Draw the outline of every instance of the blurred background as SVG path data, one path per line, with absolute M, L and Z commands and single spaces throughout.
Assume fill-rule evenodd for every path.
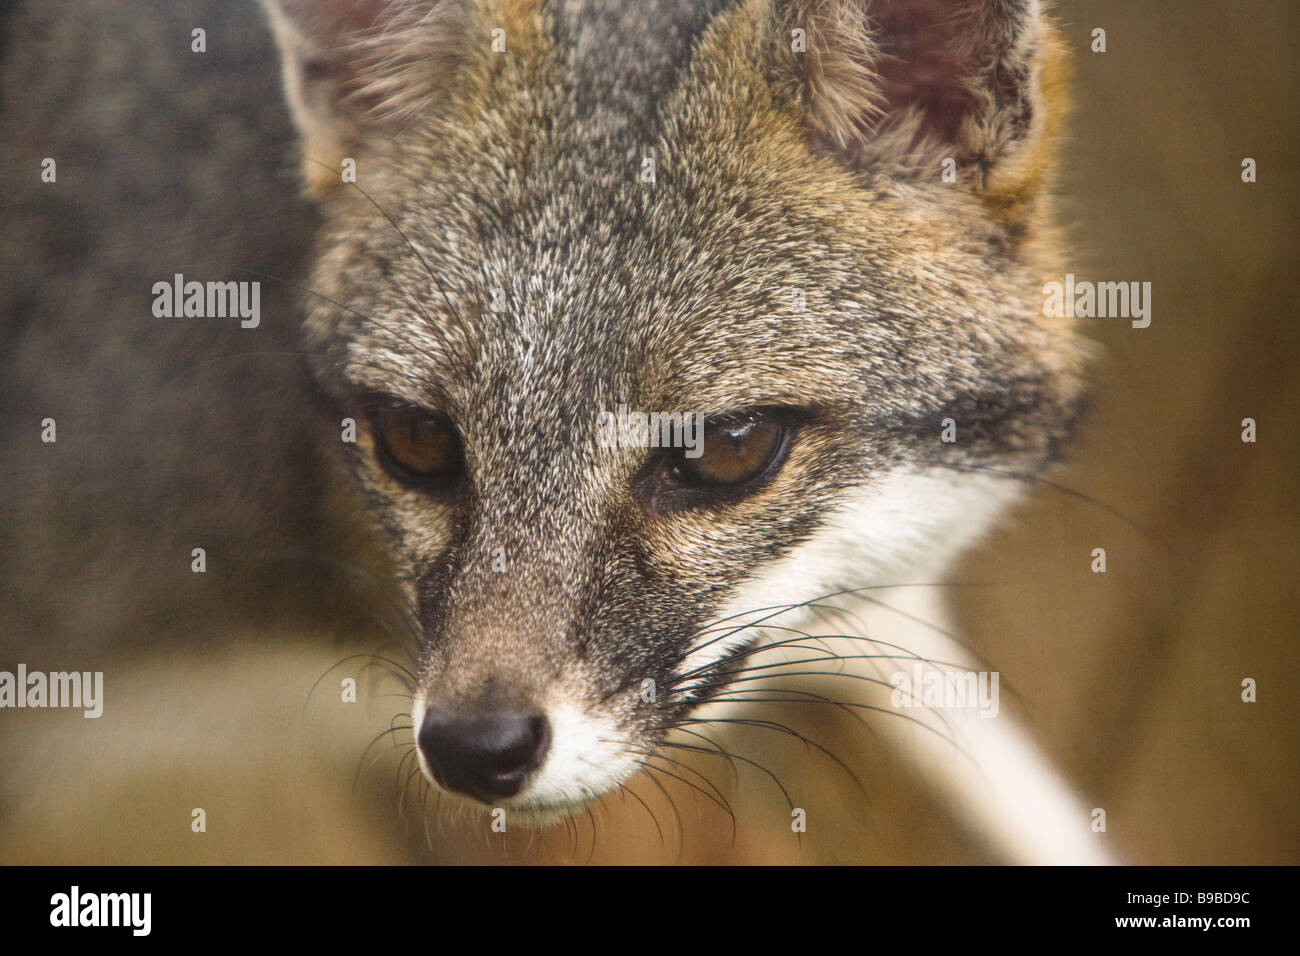
M 3 38 L 3 382 L 0 391 L 8 448 L 0 592 L 0 667 L 60 668 L 57 648 L 101 655 L 110 701 L 100 721 L 65 712 L 0 712 L 0 862 L 411 862 L 972 863 L 989 859 L 860 724 L 823 708 L 790 708 L 778 718 L 857 767 L 861 789 L 828 757 L 779 732 L 752 731 L 727 743 L 798 790 L 809 828 L 796 839 L 782 792 L 762 771 L 703 758 L 689 763 L 725 794 L 731 814 L 681 781 L 639 779 L 569 827 L 501 836 L 422 812 L 419 787 L 405 785 L 409 729 L 370 742 L 405 705 L 395 684 L 356 658 L 386 639 L 339 584 L 291 559 L 288 539 L 331 501 L 326 491 L 286 511 L 275 456 L 257 444 L 228 448 L 231 424 L 268 414 L 302 442 L 296 468 L 313 469 L 311 416 L 270 400 L 297 374 L 288 298 L 264 306 L 269 336 L 241 360 L 157 367 L 139 343 L 137 318 L 161 251 L 212 276 L 247 267 L 289 276 L 305 250 L 313 213 L 294 197 L 293 146 L 261 17 L 249 2 L 154 4 L 147 22 L 115 3 L 19 4 L 5 15 Z M 1074 241 L 1068 266 L 1079 278 L 1152 283 L 1151 327 L 1101 319 L 1087 327 L 1103 348 L 1095 405 L 1064 467 L 962 566 L 954 596 L 964 631 L 1090 806 L 1107 810 L 1106 840 L 1130 863 L 1299 863 L 1297 670 L 1300 408 L 1297 254 L 1297 5 L 1289 0 L 1248 0 L 1211 11 L 1176 1 L 1062 0 L 1056 11 L 1074 59 L 1076 109 L 1062 159 L 1062 217 Z M 129 534 L 150 555 L 202 538 L 227 558 L 229 591 L 192 595 L 193 575 L 168 576 L 119 542 Z M 230 454 L 230 468 L 159 459 L 158 427 Z M 60 462 L 40 457 L 32 425 L 53 408 L 60 419 Z M 34 185 L 41 156 L 61 158 L 58 198 Z M 197 65 L 186 50 L 192 25 L 211 23 L 208 59 Z M 240 354 L 224 329 L 190 353 Z M 339 680 L 359 677 L 360 703 L 339 706 Z M 92 653 L 75 636 L 108 631 L 113 644 Z M 1242 679 L 1257 681 L 1258 702 L 1242 703 Z M 1090 572 L 1096 547 L 1107 550 L 1107 573 Z M 207 833 L 191 831 L 193 808 L 206 809 Z M 1242 443 L 1242 419 L 1257 421 L 1258 441 Z M 1257 161 L 1257 183 L 1241 182 L 1245 157 Z M 211 500 L 208 512 L 179 517 L 193 500 Z M 1091 53 L 1095 28 L 1106 30 L 1106 53 Z M 77 409 L 102 408 L 80 433 Z

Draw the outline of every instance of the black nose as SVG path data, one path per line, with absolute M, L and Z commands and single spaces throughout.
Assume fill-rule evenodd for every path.
M 541 764 L 551 741 L 549 727 L 544 715 L 534 712 L 513 712 L 460 717 L 429 709 L 425 714 L 418 736 L 418 745 L 435 779 L 445 787 L 489 803 L 495 798 L 510 797 L 519 791 L 527 774 Z

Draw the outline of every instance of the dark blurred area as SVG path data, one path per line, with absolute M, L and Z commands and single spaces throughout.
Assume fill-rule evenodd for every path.
M 589 819 L 489 848 L 480 831 L 425 821 L 412 784 L 398 816 L 397 798 L 411 765 L 386 738 L 348 797 L 358 754 L 405 704 L 368 680 L 355 717 L 309 693 L 316 678 L 346 655 L 384 640 L 321 563 L 302 568 L 303 533 L 317 554 L 349 553 L 318 518 L 333 509 L 311 403 L 285 406 L 282 394 L 307 394 L 289 293 L 268 281 L 263 333 L 251 341 L 235 327 L 181 335 L 174 365 L 160 367 L 139 340 L 152 282 L 191 262 L 196 278 L 230 277 L 243 268 L 291 277 L 304 255 L 314 217 L 295 195 L 293 142 L 261 13 L 250 2 L 159 3 L 144 34 L 139 13 L 113 2 L 78 2 L 73 13 L 22 3 L 4 13 L 0 220 L 0 423 L 6 444 L 0 549 L 0 668 L 22 658 L 37 666 L 86 634 L 113 631 L 122 716 L 112 725 L 71 714 L 0 715 L 0 758 L 10 782 L 0 792 L 0 862 L 69 862 L 979 862 L 985 857 L 856 722 L 816 708 L 786 716 L 802 733 L 862 768 L 863 792 L 826 756 L 780 733 L 752 733 L 737 750 L 781 776 L 809 780 L 808 832 L 793 840 L 781 791 L 754 767 L 692 763 L 729 795 L 736 820 L 688 785 L 604 799 Z M 1300 8 L 1291 0 L 1252 0 L 1216 9 L 1174 1 L 1064 0 L 1055 7 L 1074 60 L 1074 113 L 1061 161 L 1061 217 L 1072 240 L 1068 267 L 1082 279 L 1152 283 L 1151 327 L 1135 330 L 1126 319 L 1091 319 L 1085 329 L 1103 347 L 1094 406 L 1060 471 L 962 568 L 957 610 L 971 643 L 992 665 L 1088 805 L 1106 809 L 1108 841 L 1130 863 L 1300 863 L 1296 804 L 1300 724 L 1296 695 L 1300 446 L 1300 285 L 1296 277 L 1300 103 L 1295 55 Z M 185 595 L 189 545 L 199 539 L 237 572 L 210 596 Z M 39 420 L 58 419 L 60 463 L 40 458 Z M 40 158 L 58 157 L 58 191 L 39 186 Z M 192 835 L 188 815 L 196 805 L 211 808 L 212 832 Z M 209 23 L 209 55 L 188 53 L 190 28 Z M 292 442 L 262 443 L 267 415 Z M 1107 573 L 1090 571 L 1093 548 L 1106 549 Z M 1242 419 L 1257 421 L 1257 442 L 1241 442 Z M 1242 702 L 1243 679 L 1257 681 L 1258 702 Z M 1256 160 L 1258 182 L 1242 183 L 1244 158 Z M 1091 53 L 1094 28 L 1106 30 L 1106 53 Z M 109 743 L 139 741 L 128 762 Z M 179 594 L 176 614 L 147 612 Z M 152 570 L 175 559 L 174 579 Z M 202 468 L 185 449 L 205 448 Z

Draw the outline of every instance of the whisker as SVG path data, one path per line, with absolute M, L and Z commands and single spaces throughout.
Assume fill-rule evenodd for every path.
M 421 772 L 414 746 L 411 746 L 399 761 L 394 779 L 394 787 L 399 796 L 398 803 L 398 815 L 401 819 L 404 815 L 404 806 L 407 794 L 410 788 L 410 781 L 413 773 Z M 406 762 L 415 757 L 413 769 L 407 774 L 404 780 L 402 776 Z
M 374 666 L 381 667 L 386 664 L 396 668 L 397 672 L 389 672 L 402 683 L 406 684 L 401 675 L 405 673 L 413 682 L 414 678 L 407 669 L 400 664 L 387 658 L 378 657 L 372 654 L 356 653 L 343 658 L 325 670 L 316 680 L 309 691 L 302 712 L 304 717 L 312 696 L 326 676 L 348 661 L 358 659 L 364 659 L 369 660 L 367 666 Z
M 749 628 L 761 628 L 772 618 L 793 610 L 806 608 L 836 610 L 840 609 L 819 603 L 831 598 L 880 588 L 884 586 L 871 586 L 859 588 L 846 588 L 799 603 L 787 605 L 777 605 L 779 609 L 756 620 L 729 629 L 723 634 L 701 644 L 695 646 L 683 653 L 683 657 L 687 657 L 711 645 Z M 682 680 L 688 678 L 694 672 L 689 672 L 684 675 L 680 675 Z
M 731 757 L 730 753 L 723 748 L 712 738 L 698 731 L 692 730 L 676 725 L 672 730 L 679 733 L 687 734 L 704 741 L 714 748 L 716 752 L 727 760 L 733 775 L 733 785 L 739 786 L 739 771 Z
M 677 824 L 678 842 L 678 853 L 680 857 L 684 852 L 684 825 L 675 802 L 672 797 L 657 778 L 653 772 L 646 774 L 651 783 L 659 789 L 667 801 Z M 661 768 L 646 768 L 658 772 L 663 772 Z
M 348 185 L 360 193 L 387 221 L 402 239 L 433 282 L 449 311 L 449 315 L 456 323 L 468 340 L 471 336 L 470 330 L 466 325 L 460 311 L 451 300 L 441 280 L 415 245 L 390 214 L 381 206 L 355 181 L 349 181 Z M 313 162 L 334 173 L 335 168 L 317 159 L 308 157 Z M 425 314 L 423 315 L 431 330 L 438 331 L 431 319 Z
M 885 655 L 846 655 L 835 652 L 826 647 L 815 648 L 802 645 L 801 641 L 814 639 L 814 635 L 799 632 L 801 637 L 765 643 L 743 648 L 710 664 L 709 668 L 720 674 L 738 672 L 750 669 L 779 666 L 785 662 L 743 668 L 722 670 L 729 664 L 774 649 L 793 647 L 814 651 L 824 651 L 827 655 L 827 660 L 879 659 L 884 660 L 905 660 L 952 668 L 964 671 L 969 669 L 954 662 L 926 658 L 898 645 L 861 635 L 845 634 L 816 635 L 822 639 L 838 639 L 862 641 L 908 652 L 903 654 Z M 689 672 L 667 683 L 668 688 L 676 688 L 694 672 Z M 797 630 L 790 628 L 779 628 L 785 630 Z M 703 672 L 704 667 L 695 669 Z
M 810 699 L 777 699 L 769 702 L 796 703 L 820 703 L 833 704 L 839 709 L 849 708 L 891 715 L 911 722 L 935 734 L 969 758 L 973 760 L 955 738 L 940 731 L 920 718 L 885 707 L 854 701 L 840 701 L 810 692 L 792 688 L 755 688 L 754 693 L 777 692 L 802 695 Z M 743 703 L 754 702 L 763 702 L 762 698 L 720 696 L 712 699 L 711 702 Z M 931 709 L 927 709 L 950 731 L 952 729 L 944 715 Z M 750 693 L 742 688 L 737 693 Z M 820 675 L 824 676 L 852 676 L 850 675 Z M 860 714 L 855 716 L 861 721 Z
M 358 759 L 358 764 L 353 777 L 351 793 L 355 794 L 364 768 L 369 770 L 369 766 L 363 766 L 366 758 L 372 748 L 385 736 L 407 730 L 413 729 L 411 725 L 394 726 L 393 722 L 403 715 L 397 715 L 390 722 L 390 727 L 376 735 L 366 746 Z M 391 749 L 396 749 L 403 745 L 399 740 Z M 376 759 L 381 759 L 385 755 L 381 753 Z
M 646 811 L 650 817 L 659 837 L 661 847 L 666 845 L 664 835 L 660 824 L 655 814 L 643 798 L 628 784 L 625 783 L 620 786 L 620 793 L 625 792 L 631 795 Z
M 1066 496 L 1089 503 L 1116 518 L 1153 543 L 1168 557 L 1172 557 L 1173 549 L 1165 539 L 1115 507 L 1093 496 L 1038 475 L 1022 473 L 967 463 L 955 463 L 932 457 L 923 459 L 928 463 L 965 473 L 978 473 L 1020 482 L 1038 487 L 1045 487 Z
M 734 811 L 730 804 L 720 793 L 716 797 L 712 794 L 698 785 L 671 771 L 661 767 L 655 767 L 658 771 L 678 781 L 701 794 L 728 814 L 732 823 L 734 842 L 735 830 L 735 820 Z M 654 758 L 667 760 L 679 766 L 686 767 L 679 761 L 674 761 L 665 755 L 638 750 L 632 752 L 643 754 L 647 760 Z M 649 766 L 645 762 L 638 761 L 643 766 Z
M 430 361 L 437 360 L 439 356 L 417 341 L 390 325 L 360 312 L 306 286 L 268 273 L 246 268 L 241 268 L 236 270 L 278 282 L 321 299 L 338 308 L 348 312 L 368 323 L 387 332 Z
M 831 759 L 852 779 L 859 789 L 865 794 L 865 789 L 857 776 L 844 761 L 826 747 L 810 739 L 786 725 L 776 721 L 754 718 L 684 718 L 688 722 L 706 724 L 718 723 L 751 726 L 772 730 L 793 737 L 809 747 L 817 750 Z
M 781 792 L 789 807 L 793 810 L 794 804 L 787 789 L 780 780 L 772 771 L 753 760 L 742 755 L 727 751 L 726 756 L 739 760 L 756 768 L 771 778 Z M 721 756 L 723 753 L 719 750 L 714 750 L 696 745 L 684 744 L 679 742 L 663 741 L 661 746 L 683 749 Z M 699 721 L 703 723 L 712 723 L 709 721 Z
M 636 751 L 644 754 L 648 757 L 652 756 L 665 761 L 674 766 L 679 768 L 684 772 L 690 773 L 699 778 L 719 800 L 726 804 L 725 808 L 731 814 L 733 809 L 720 789 L 705 775 L 688 764 L 662 753 L 651 751 Z

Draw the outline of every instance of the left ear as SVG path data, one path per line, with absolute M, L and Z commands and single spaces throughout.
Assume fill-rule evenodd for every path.
M 792 31 L 803 29 L 807 51 L 786 53 L 778 59 L 778 76 L 795 92 L 815 136 L 855 161 L 883 167 L 900 176 L 938 175 L 942 161 L 949 158 L 995 212 L 1011 218 L 1039 192 L 1051 164 L 1053 143 L 1064 108 L 1064 52 L 1037 0 L 776 0 L 783 49 L 790 52 Z
M 438 96 L 470 46 L 467 37 L 470 4 L 464 0 L 262 0 L 280 53 L 286 98 L 302 141 L 304 178 L 313 192 L 324 195 L 339 182 L 338 161 L 370 140 L 392 136 Z

